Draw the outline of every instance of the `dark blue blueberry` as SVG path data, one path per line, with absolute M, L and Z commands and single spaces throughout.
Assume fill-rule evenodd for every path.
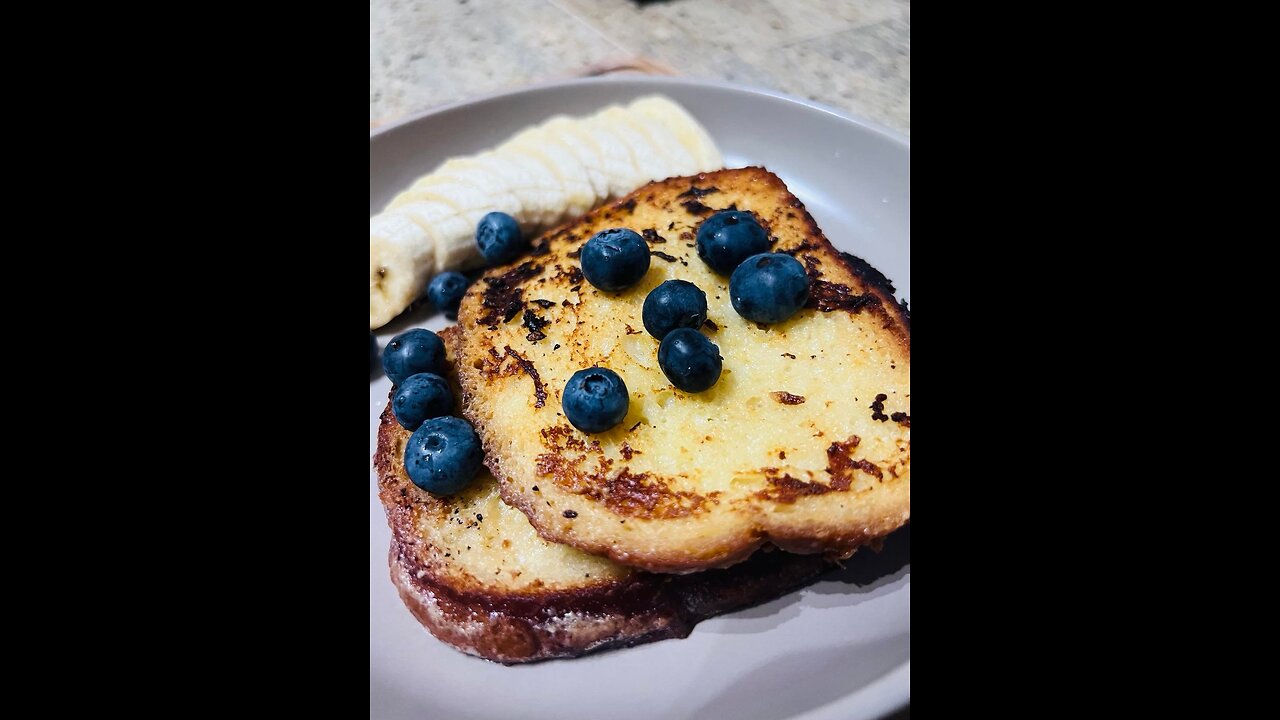
M 502 212 L 490 212 L 481 219 L 476 230 L 476 241 L 481 253 L 489 264 L 494 265 L 504 264 L 516 258 L 525 250 L 526 244 L 523 238 L 518 224 L 514 218 Z
M 698 229 L 696 241 L 699 256 L 716 272 L 723 274 L 731 273 L 742 261 L 751 256 L 768 251 L 769 243 L 767 234 L 751 212 L 736 210 L 727 210 L 716 213 L 705 220 Z
M 719 354 L 719 348 L 698 330 L 690 328 L 677 328 L 666 335 L 660 344 L 658 351 L 659 364 L 669 381 L 679 389 L 691 393 L 705 391 L 717 382 L 722 370 L 722 360 Z
M 398 422 L 407 429 L 413 430 L 419 427 L 425 420 L 451 414 L 454 408 L 454 398 L 446 381 L 438 375 L 431 373 L 419 373 L 406 378 L 395 391 L 392 401 L 393 412 Z
M 404 463 L 406 471 L 413 483 L 423 490 L 436 494 L 449 495 L 462 490 L 476 475 L 482 463 L 483 455 L 479 439 L 469 423 L 456 417 L 438 417 L 426 421 L 413 433 L 405 447 Z
M 626 415 L 629 405 L 629 395 L 625 383 L 615 372 L 606 368 L 594 367 L 578 371 L 567 382 L 562 395 L 562 408 L 566 417 L 575 427 L 584 432 L 593 433 L 605 431 L 621 422 Z
M 443 343 L 435 333 L 424 329 L 413 329 L 395 336 L 384 349 L 382 362 L 385 373 L 394 385 L 399 385 L 403 380 L 412 375 L 425 372 L 442 374 L 445 364 L 445 349 Z
M 650 266 L 650 254 L 648 245 L 638 233 L 626 228 L 616 228 L 599 232 L 583 245 L 580 255 L 581 268 L 584 276 L 594 287 L 611 292 L 619 291 L 631 286 L 643 278 Z
M 694 284 L 683 280 L 674 279 L 665 281 L 650 292 L 643 303 L 642 318 L 644 327 L 651 335 L 660 340 L 673 330 L 680 327 L 700 328 L 707 319 L 707 305 L 706 294 Z
M 762 253 L 748 258 L 733 273 L 730 280 L 730 294 L 733 307 L 742 317 L 755 322 L 768 324 L 781 322 L 789 318 L 805 305 L 809 294 L 809 280 L 802 264 L 791 256 L 779 253 Z
M 371 330 L 369 334 L 370 336 L 370 369 L 377 363 L 378 355 L 378 351 L 376 339 Z
M 462 273 L 448 271 L 435 276 L 429 284 L 428 289 L 428 296 L 432 304 L 442 311 L 449 320 L 456 320 L 459 306 L 468 285 L 468 280 Z

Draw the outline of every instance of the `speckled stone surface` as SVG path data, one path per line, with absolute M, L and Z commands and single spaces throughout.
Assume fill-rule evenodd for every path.
M 773 89 L 821 102 L 910 134 L 910 0 L 672 0 L 642 3 L 628 0 L 370 0 L 370 123 L 374 126 L 439 105 L 508 88 L 592 74 L 642 59 L 678 75 L 717 79 Z

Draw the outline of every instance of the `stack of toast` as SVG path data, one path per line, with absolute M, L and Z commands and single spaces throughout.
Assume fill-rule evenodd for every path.
M 861 260 L 837 252 L 779 178 L 759 167 L 657 181 L 537 238 L 526 256 L 490 270 L 467 291 L 455 326 L 443 333 L 462 413 L 483 441 L 488 471 L 456 496 L 438 497 L 413 486 L 403 468 L 403 451 L 410 434 L 384 411 L 375 460 L 381 495 L 392 531 L 391 576 L 411 612 L 438 638 L 469 654 L 508 663 L 579 655 L 593 650 L 686 635 L 700 619 L 786 593 L 906 523 L 910 513 L 910 317 L 883 276 Z M 804 264 L 810 280 L 810 301 L 794 318 L 769 326 L 746 321 L 730 305 L 728 280 L 699 259 L 694 239 L 700 223 L 718 209 L 751 211 L 769 234 L 772 252 L 788 253 Z M 707 294 L 709 313 L 703 331 L 719 347 L 724 369 L 718 384 L 703 393 L 684 393 L 669 383 L 655 360 L 658 341 L 643 330 L 641 306 L 648 291 L 672 277 L 693 282 Z M 597 231 L 630 227 L 648 241 L 653 262 L 642 282 L 617 294 L 598 290 L 584 280 L 576 255 Z M 560 394 L 572 373 L 589 366 L 609 367 L 625 379 L 631 400 L 626 418 L 611 430 L 588 435 L 570 425 L 560 408 Z

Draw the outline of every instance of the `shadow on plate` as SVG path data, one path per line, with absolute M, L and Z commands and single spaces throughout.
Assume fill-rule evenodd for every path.
M 414 328 L 425 327 L 430 320 L 438 315 L 435 307 L 427 299 L 423 298 L 414 302 L 410 307 L 374 332 L 380 336 L 388 333 L 395 335 Z
M 887 536 L 881 552 L 877 553 L 870 549 L 859 550 L 839 568 L 826 573 L 807 584 L 781 597 L 737 611 L 699 627 L 701 631 L 716 634 L 743 634 L 769 631 L 799 615 L 802 600 L 809 606 L 828 607 L 838 604 L 853 604 L 877 595 L 882 589 L 895 584 L 909 572 L 910 556 L 910 524 Z M 815 595 L 826 596 L 818 599 Z

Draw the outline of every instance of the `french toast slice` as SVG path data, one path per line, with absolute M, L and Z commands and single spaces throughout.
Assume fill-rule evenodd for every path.
M 505 501 L 523 511 L 544 538 L 650 571 L 680 573 L 734 565 L 768 541 L 790 551 L 843 557 L 906 523 L 910 513 L 910 316 L 883 275 L 858 258 L 842 257 L 779 178 L 762 168 L 746 168 L 657 181 L 536 239 L 529 254 L 507 266 L 492 268 L 464 296 L 454 337 L 465 414 L 477 429 Z M 718 275 L 698 257 L 695 240 L 699 224 L 718 209 L 751 210 L 771 237 L 772 251 L 790 253 L 804 264 L 811 280 L 808 305 L 787 321 L 766 327 L 743 319 L 731 307 L 727 277 Z M 717 384 L 700 394 L 681 392 L 668 381 L 657 363 L 658 341 L 643 330 L 642 304 L 649 291 L 672 277 L 692 281 L 708 295 L 709 319 L 703 330 L 720 349 L 724 369 Z M 576 254 L 598 230 L 628 226 L 649 241 L 652 265 L 640 283 L 617 294 L 598 290 L 584 280 Z M 573 372 L 596 365 L 617 371 L 629 389 L 630 409 L 620 425 L 589 435 L 574 428 L 561 413 L 561 392 Z
M 399 425 L 388 406 L 381 417 L 375 463 L 379 478 L 379 491 L 392 533 L 389 562 L 392 579 L 410 612 L 437 638 L 465 653 L 507 664 L 579 655 L 597 650 L 688 635 L 697 622 L 713 615 L 776 597 L 827 570 L 830 566 L 818 557 L 803 558 L 780 552 L 765 552 L 730 570 L 677 576 L 646 573 L 541 539 L 523 514 L 500 501 L 496 480 L 485 471 L 468 488 L 452 497 L 437 497 L 414 486 L 403 469 L 403 448 L 412 433 Z

